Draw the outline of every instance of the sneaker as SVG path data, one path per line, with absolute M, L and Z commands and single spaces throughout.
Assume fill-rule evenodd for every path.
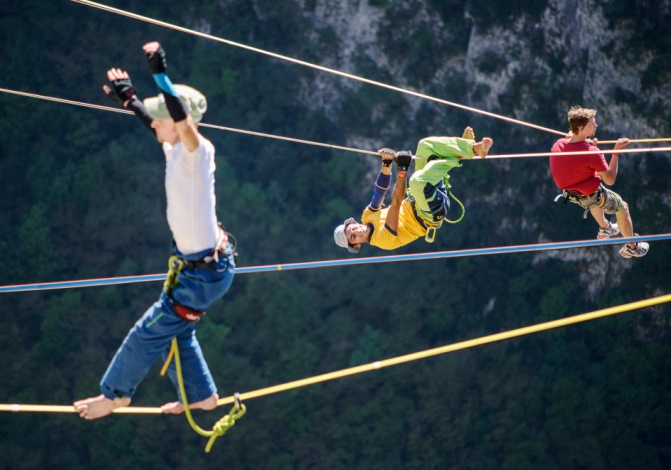
M 637 242 L 635 248 L 631 248 L 626 244 L 619 252 L 622 257 L 627 258 L 638 257 L 642 257 L 646 255 L 649 249 L 649 244 L 646 242 Z
M 597 235 L 597 239 L 608 239 L 617 235 L 620 233 L 618 224 L 609 222 L 609 227 L 606 229 L 600 228 L 598 233 Z

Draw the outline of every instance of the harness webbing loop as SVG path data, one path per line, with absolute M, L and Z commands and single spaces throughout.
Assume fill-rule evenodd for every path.
M 178 284 L 178 275 L 181 271 L 185 263 L 180 257 L 174 255 L 170 257 L 168 262 L 169 266 L 169 270 L 166 279 L 164 283 L 164 292 L 169 295 L 172 291 Z

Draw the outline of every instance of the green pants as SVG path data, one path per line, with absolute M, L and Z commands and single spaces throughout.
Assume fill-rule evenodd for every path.
M 448 173 L 451 169 L 462 165 L 461 159 L 471 159 L 475 156 L 472 146 L 474 141 L 455 137 L 428 137 L 420 141 L 416 152 L 415 171 L 409 181 L 409 195 L 414 198 L 417 215 L 431 226 L 436 226 L 441 224 L 449 208 L 449 199 L 447 191 L 450 187 L 448 181 L 449 177 Z

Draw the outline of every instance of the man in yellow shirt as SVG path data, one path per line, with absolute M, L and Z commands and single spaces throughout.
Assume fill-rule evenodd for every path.
M 367 243 L 385 250 L 392 250 L 403 246 L 421 237 L 425 237 L 428 242 L 432 242 L 435 235 L 435 230 L 441 226 L 449 207 L 449 198 L 447 192 L 450 186 L 445 184 L 449 177 L 448 173 L 452 168 L 461 166 L 463 159 L 470 159 L 477 155 L 484 159 L 493 144 L 493 139 L 486 137 L 477 143 L 472 129 L 467 127 L 462 138 L 452 137 L 427 137 L 419 142 L 415 158 L 415 171 L 409 182 L 409 188 L 406 193 L 407 170 L 413 158 L 411 151 L 396 152 L 390 149 L 382 149 L 378 152 L 382 160 L 382 165 L 375 184 L 375 189 L 371 202 L 364 210 L 361 219 L 362 223 L 357 223 L 354 218 L 349 218 L 335 229 L 334 238 L 337 245 L 347 249 L 351 253 L 357 253 L 363 243 Z M 382 209 L 382 204 L 391 182 L 391 165 L 395 160 L 398 170 L 390 207 Z

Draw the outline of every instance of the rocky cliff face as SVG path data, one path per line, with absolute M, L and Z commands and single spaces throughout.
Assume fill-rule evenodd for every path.
M 601 140 L 627 136 L 634 138 L 667 136 L 671 130 L 671 104 L 669 51 L 671 40 L 665 25 L 671 23 L 671 1 L 635 2 L 620 0 L 558 0 L 512 3 L 504 9 L 481 1 L 439 2 L 428 0 L 383 1 L 347 0 L 341 2 L 299 0 L 296 6 L 313 26 L 308 34 L 311 41 L 320 45 L 314 61 L 325 66 L 564 132 L 566 110 L 575 103 L 598 109 Z M 300 99 L 310 108 L 324 110 L 336 124 L 347 128 L 346 121 L 354 116 L 343 112 L 343 104 L 356 95 L 368 105 L 357 108 L 366 124 L 346 131 L 347 146 L 376 149 L 385 138 L 396 142 L 441 132 L 474 120 L 498 140 L 494 153 L 547 151 L 555 137 L 533 129 L 526 129 L 406 95 L 393 105 L 388 102 L 390 94 L 374 95 L 373 87 L 322 72 L 302 80 Z M 542 182 L 521 187 L 490 185 L 488 194 L 479 194 L 476 201 L 501 214 L 495 230 L 504 239 L 516 240 L 522 231 L 536 240 L 557 239 L 552 227 L 538 222 L 555 193 L 547 166 L 499 161 L 491 164 L 503 185 L 507 173 L 523 170 L 529 179 Z M 599 254 L 589 250 L 540 254 L 536 259 L 536 264 L 555 257 L 585 266 L 580 275 L 586 280 L 600 279 L 589 283 L 588 295 L 594 296 L 608 283 L 618 283 L 629 266 L 616 256 L 607 262 L 597 262 Z M 616 189 L 626 196 L 629 188 L 651 179 L 644 159 L 621 158 L 621 176 Z M 671 198 L 665 190 L 653 197 L 667 209 Z M 646 205 L 628 196 L 634 213 Z M 662 227 L 648 228 L 642 233 L 653 233 Z M 378 170 L 371 159 L 371 174 Z M 511 212 L 511 203 L 521 207 Z
M 665 31 L 664 21 L 670 19 L 670 2 L 636 2 L 597 0 L 548 0 L 534 15 L 514 8 L 494 23 L 486 23 L 487 13 L 478 9 L 480 2 L 456 2 L 441 14 L 429 0 L 379 2 L 351 0 L 340 2 L 300 0 L 298 7 L 315 28 L 308 34 L 315 43 L 322 43 L 328 35 L 338 46 L 319 57 L 319 64 L 369 78 L 375 73 L 388 78 L 387 83 L 433 95 L 446 100 L 459 98 L 459 103 L 521 119 L 543 119 L 563 129 L 566 103 L 580 102 L 599 109 L 605 128 L 615 134 L 658 136 L 668 131 L 671 94 L 667 86 L 671 68 L 659 63 L 661 48 L 669 39 L 654 36 Z M 355 82 L 318 73 L 312 82 L 306 83 L 303 96 L 306 105 L 334 108 L 345 93 L 362 86 Z M 407 98 L 415 112 L 420 107 L 416 98 Z M 655 107 L 660 113 L 642 113 L 638 111 Z M 364 58 L 369 60 L 364 71 L 361 66 Z M 464 86 L 454 93 L 456 84 Z

